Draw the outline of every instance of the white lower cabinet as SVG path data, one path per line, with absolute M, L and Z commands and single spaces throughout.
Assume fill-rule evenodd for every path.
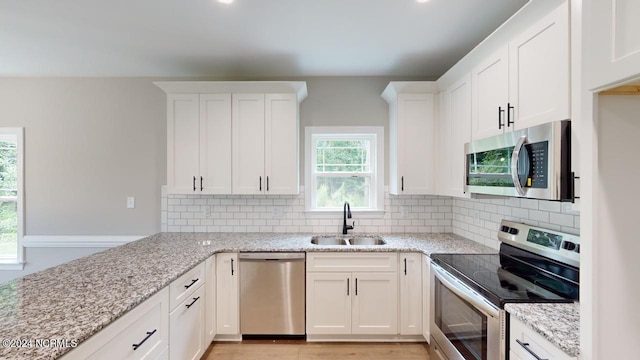
M 430 342 L 430 334 L 431 312 L 431 295 L 432 277 L 430 267 L 430 258 L 426 255 L 422 255 L 422 297 L 423 301 L 422 324 L 422 333 L 426 341 Z
M 205 296 L 205 286 L 200 286 L 186 299 L 170 312 L 170 359 L 198 359 L 203 355 L 207 348 L 208 344 L 205 344 L 205 305 L 206 301 Z
M 399 264 L 400 304 L 400 335 L 422 335 L 423 317 L 422 266 L 422 254 L 416 253 L 400 253 Z
M 205 285 L 206 298 L 205 317 L 205 344 L 210 344 L 213 340 L 216 334 L 216 255 L 213 255 L 205 261 L 206 282 Z
M 351 299 L 350 295 L 351 281 L 351 273 L 307 273 L 306 296 L 306 322 L 307 334 L 351 334 Z
M 216 256 L 216 335 L 239 335 L 239 274 L 238 253 L 218 253 Z
M 78 347 L 64 356 L 63 360 L 84 359 L 161 359 L 169 343 L 169 288 L 164 288 L 123 316 L 84 342 Z
M 555 360 L 573 360 L 578 359 L 570 356 L 547 340 L 514 316 L 510 316 L 509 354 L 511 359 L 522 360 L 534 360 L 538 359 Z
M 333 253 L 309 253 L 307 257 L 306 326 L 308 335 L 398 335 L 398 290 L 397 253 L 374 254 L 370 253 L 341 254 Z M 359 270 L 347 273 L 344 269 Z

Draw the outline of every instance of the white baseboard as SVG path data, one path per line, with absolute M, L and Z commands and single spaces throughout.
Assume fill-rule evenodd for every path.
M 28 235 L 23 237 L 22 246 L 29 248 L 47 248 L 70 247 L 114 247 L 147 237 L 147 235 Z

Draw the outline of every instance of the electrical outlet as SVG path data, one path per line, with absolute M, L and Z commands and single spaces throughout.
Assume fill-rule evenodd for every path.
M 406 206 L 400 206 L 400 214 L 402 218 L 406 218 L 408 215 L 408 210 Z
M 272 214 L 272 218 L 282 218 L 283 216 L 283 212 L 281 207 L 275 206 L 273 206 L 271 214 Z
M 135 208 L 135 197 L 127 197 L 127 207 L 128 209 L 132 209 Z
M 204 210 L 204 216 L 208 218 L 209 217 L 211 217 L 211 206 L 203 206 Z

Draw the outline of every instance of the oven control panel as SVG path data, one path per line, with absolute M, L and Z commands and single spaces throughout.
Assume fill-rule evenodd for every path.
M 542 228 L 521 223 L 503 220 L 498 231 L 498 237 L 501 241 L 523 249 L 529 251 L 552 258 L 559 261 L 578 267 L 580 258 L 580 240 L 579 235 L 565 233 L 549 229 Z

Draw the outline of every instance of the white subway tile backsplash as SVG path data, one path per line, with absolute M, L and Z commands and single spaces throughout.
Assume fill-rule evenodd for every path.
M 573 211 L 570 204 L 537 200 L 513 198 L 487 198 L 479 199 L 457 198 L 426 195 L 397 196 L 385 193 L 385 213 L 379 217 L 359 217 L 357 211 L 353 211 L 356 227 L 352 232 L 359 233 L 452 232 L 496 249 L 498 249 L 497 232 L 500 221 L 506 219 L 571 233 L 579 233 L 579 212 Z M 342 227 L 342 215 L 327 217 L 307 216 L 304 206 L 304 189 L 297 195 L 266 196 L 262 195 L 167 195 L 163 187 L 161 194 L 161 230 L 171 232 L 280 232 L 339 233 Z

